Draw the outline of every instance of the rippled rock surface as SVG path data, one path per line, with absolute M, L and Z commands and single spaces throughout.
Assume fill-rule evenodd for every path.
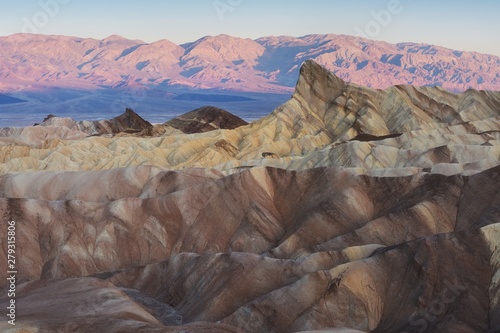
M 37 127 L 53 131 L 56 138 L 5 133 L 0 146 L 0 217 L 5 235 L 8 221 L 17 221 L 17 326 L 27 332 L 280 332 L 495 332 L 500 330 L 500 96 L 498 92 L 470 91 L 456 95 L 437 88 L 399 86 L 380 91 L 348 84 L 313 62 L 305 62 L 293 98 L 262 120 L 236 128 L 189 134 L 152 126 L 132 132 L 134 122 L 120 121 L 120 132 L 90 136 L 81 123 L 55 119 Z M 0 265 L 6 267 L 6 237 L 1 237 Z M 59 136 L 63 131 L 82 132 L 82 137 Z M 6 272 L 0 270 L 1 287 L 7 288 Z M 6 292 L 1 293 L 0 306 L 7 306 Z M 13 328 L 3 320 L 1 330 Z

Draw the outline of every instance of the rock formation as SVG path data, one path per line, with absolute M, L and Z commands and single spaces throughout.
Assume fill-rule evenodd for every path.
M 171 169 L 182 169 L 188 167 L 212 167 L 228 173 L 237 171 L 240 167 L 269 166 L 298 170 L 327 166 L 353 167 L 360 172 L 399 172 L 414 173 L 424 169 L 449 174 L 483 169 L 485 165 L 496 166 L 500 157 L 499 132 L 500 93 L 496 92 L 470 90 L 460 94 L 453 94 L 436 87 L 418 88 L 410 86 L 397 86 L 381 91 L 346 83 L 315 63 L 308 60 L 302 68 L 295 92 L 289 101 L 261 120 L 230 130 L 220 130 L 189 135 L 176 135 L 171 130 L 153 140 L 135 136 L 94 137 L 83 140 L 74 140 L 68 135 L 61 140 L 59 135 L 29 136 L 31 147 L 20 144 L 7 144 L 18 137 L 11 135 L 0 149 L 0 172 L 66 170 L 70 171 L 97 170 L 146 164 Z M 386 139 L 373 141 L 359 140 L 362 134 Z M 264 152 L 275 153 L 281 159 L 262 159 Z M 68 131 L 67 127 L 57 127 L 56 131 Z M 23 133 L 29 129 L 17 129 Z
M 146 121 L 131 109 L 127 108 L 125 112 L 121 115 L 109 120 L 93 121 L 75 121 L 69 118 L 61 118 L 51 115 L 50 115 L 38 126 L 66 127 L 72 130 L 82 131 L 88 135 L 102 136 L 108 134 L 115 134 L 123 132 L 134 133 L 140 132 L 149 128 L 153 125 Z
M 218 129 L 234 129 L 248 124 L 246 121 L 222 109 L 208 106 L 197 109 L 175 118 L 165 123 L 167 125 L 180 130 L 184 133 L 189 134 L 208 132 Z
M 248 125 L 193 134 L 174 132 L 146 138 L 141 133 L 90 136 L 78 127 L 84 138 L 33 139 L 29 145 L 9 136 L 0 144 L 0 221 L 17 221 L 17 328 L 29 332 L 318 332 L 495 332 L 500 330 L 500 122 L 500 92 L 470 90 L 456 95 L 439 88 L 399 86 L 378 90 L 347 83 L 314 62 L 305 62 L 292 98 L 270 115 Z M 40 128 L 73 130 L 52 117 Z M 6 267 L 6 237 L 1 237 L 0 267 Z M 0 271 L 1 288 L 7 288 L 6 270 Z M 1 292 L 0 306 L 5 307 L 10 300 Z M 12 329 L 3 319 L 0 330 Z
M 170 126 L 164 124 L 153 125 L 145 120 L 132 110 L 127 108 L 123 114 L 112 119 L 93 121 L 76 121 L 70 118 L 64 117 L 59 117 L 49 114 L 42 122 L 24 128 L 12 127 L 0 128 L 0 145 L 8 145 L 13 144 L 23 146 L 39 147 L 43 143 L 50 140 L 77 140 L 92 136 L 95 137 L 111 137 L 115 136 L 120 137 L 155 137 L 182 134 L 182 132 Z

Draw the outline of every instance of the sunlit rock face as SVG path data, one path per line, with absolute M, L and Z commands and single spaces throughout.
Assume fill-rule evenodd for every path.
M 4 130 L 0 148 L 0 216 L 5 234 L 8 221 L 16 221 L 17 311 L 16 329 L 32 332 L 234 332 L 489 332 L 499 331 L 500 231 L 500 123 L 500 96 L 498 92 L 472 91 L 454 95 L 439 88 L 393 87 L 382 91 L 347 83 L 310 60 L 302 66 L 295 92 L 289 101 L 261 120 L 232 129 L 219 129 L 187 135 L 167 125 L 141 123 L 139 115 L 128 111 L 119 120 L 102 121 L 100 125 L 52 117 L 40 125 L 14 131 Z M 6 237 L 1 237 L 0 265 L 7 266 Z M 6 270 L 0 272 L 3 290 L 8 289 Z M 0 328 L 8 333 L 13 327 L 4 318 Z M 7 306 L 9 299 L 2 291 L 0 306 Z
M 409 174 L 422 170 L 446 174 L 472 172 L 497 165 L 499 158 L 499 129 L 500 92 L 472 91 L 454 95 L 439 88 L 418 88 L 410 86 L 398 86 L 381 91 L 346 83 L 312 61 L 307 61 L 302 67 L 296 90 L 291 99 L 268 116 L 250 124 L 230 130 L 221 130 L 185 135 L 168 125 L 150 126 L 132 111 L 114 119 L 96 124 L 57 118 L 48 120 L 47 125 L 53 124 L 61 126 L 37 126 L 13 130 L 5 129 L 0 141 L 0 171 L 5 173 L 46 170 L 58 171 L 63 170 L 74 171 L 97 170 L 143 165 L 172 169 L 203 167 L 215 168 L 228 173 L 237 171 L 242 167 L 269 166 L 298 170 L 320 167 L 348 167 L 364 172 Z M 102 132 L 93 132 L 96 127 L 109 129 Z

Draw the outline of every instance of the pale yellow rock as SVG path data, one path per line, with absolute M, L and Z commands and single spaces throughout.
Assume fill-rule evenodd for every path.
M 152 138 L 121 135 L 113 137 L 94 137 L 77 140 L 79 134 L 67 131 L 91 130 L 92 126 L 63 119 L 53 121 L 60 127 L 40 126 L 3 133 L 12 141 L 4 141 L 0 148 L 0 173 L 27 172 L 42 170 L 101 170 L 128 166 L 147 165 L 171 169 L 182 169 L 188 167 L 215 167 L 226 173 L 234 172 L 240 167 L 265 165 L 298 170 L 324 166 L 338 166 L 366 169 L 386 169 L 410 167 L 429 168 L 441 163 L 471 164 L 483 160 L 500 160 L 500 152 L 497 148 L 500 138 L 499 127 L 500 93 L 471 91 L 456 95 L 437 88 L 417 88 L 409 86 L 396 86 L 383 91 L 371 89 L 346 83 L 312 62 L 305 62 L 293 98 L 261 120 L 234 130 L 219 130 L 206 133 L 186 135 L 165 131 L 162 137 Z M 459 171 L 459 167 L 442 169 L 445 174 Z M 403 134 L 396 138 L 376 139 L 391 134 Z M 262 153 L 271 153 L 279 158 L 263 158 Z M 26 140 L 32 147 L 17 144 L 19 139 Z M 357 140 L 359 134 L 370 137 Z M 36 130 L 39 134 L 27 134 Z

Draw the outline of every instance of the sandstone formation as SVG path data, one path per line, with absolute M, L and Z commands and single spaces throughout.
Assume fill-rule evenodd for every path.
M 232 130 L 221 130 L 189 135 L 178 135 L 168 130 L 162 136 L 152 139 L 134 136 L 94 137 L 83 140 L 65 140 L 73 138 L 46 135 L 30 139 L 31 148 L 21 144 L 9 144 L 17 137 L 12 135 L 0 149 L 0 172 L 65 170 L 72 171 L 97 170 L 146 164 L 169 169 L 182 169 L 188 167 L 212 167 L 228 173 L 235 172 L 241 167 L 268 166 L 299 170 L 315 167 L 338 166 L 353 168 L 361 172 L 396 172 L 413 173 L 424 170 L 448 174 L 478 170 L 497 165 L 500 154 L 499 139 L 500 93 L 496 92 L 470 90 L 461 94 L 453 94 L 436 87 L 418 88 L 410 86 L 392 87 L 384 91 L 348 84 L 313 62 L 307 61 L 302 68 L 295 92 L 289 101 L 261 120 Z M 373 141 L 359 140 L 361 134 L 387 139 Z M 264 152 L 276 154 L 280 159 L 261 158 Z M 56 127 L 57 131 L 67 131 L 67 127 Z
M 471 90 L 455 95 L 440 88 L 400 86 L 377 90 L 347 83 L 312 61 L 304 63 L 293 97 L 266 118 L 234 129 L 216 129 L 205 133 L 186 134 L 151 126 L 132 134 L 126 121 L 119 134 L 90 135 L 80 123 L 52 118 L 36 128 L 56 131 L 79 131 L 83 137 L 34 138 L 28 143 L 6 133 L 0 148 L 0 217 L 3 235 L 8 231 L 6 221 L 16 221 L 17 317 L 16 328 L 29 332 L 453 332 L 500 332 L 500 93 Z M 0 307 L 8 306 L 6 270 L 0 271 Z M 6 237 L 1 238 L 0 268 L 7 266 Z M 4 319 L 0 323 L 0 330 L 14 332 Z

